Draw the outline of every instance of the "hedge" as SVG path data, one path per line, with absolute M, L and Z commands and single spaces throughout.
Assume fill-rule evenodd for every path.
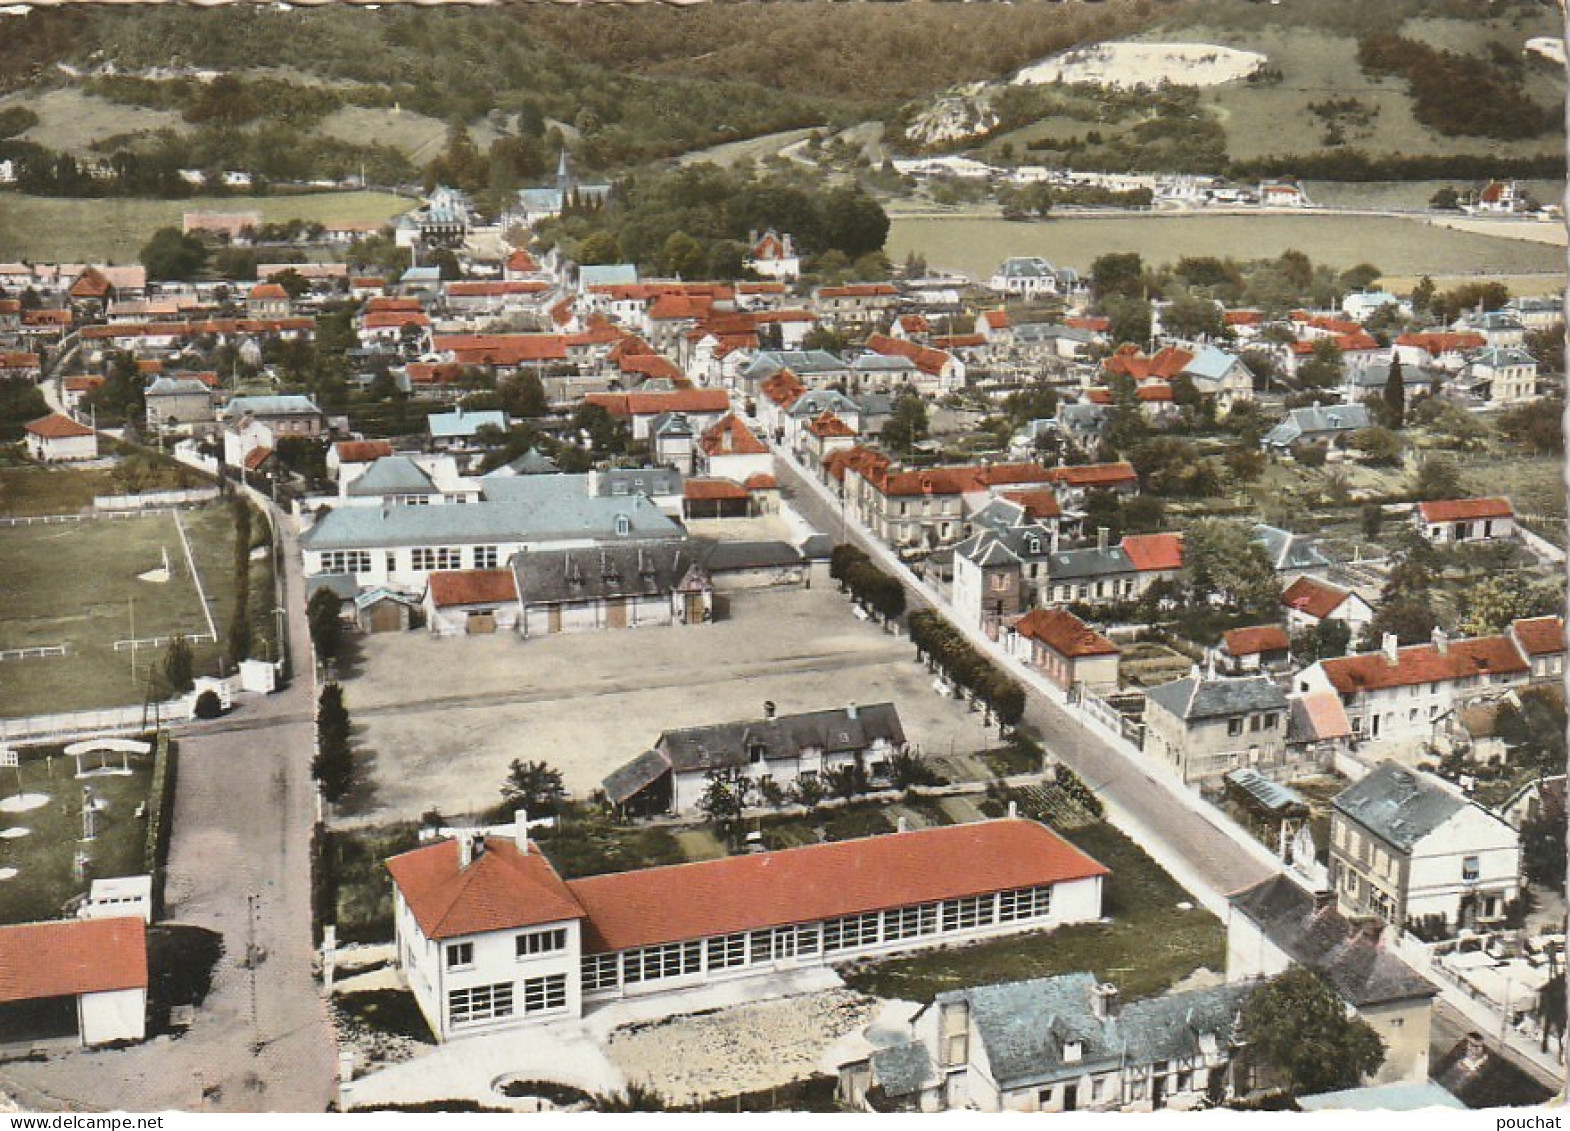
M 144 856 L 144 869 L 153 879 L 153 900 L 155 918 L 162 914 L 162 896 L 164 872 L 167 861 L 172 828 L 174 793 L 177 774 L 177 744 L 172 741 L 168 731 L 159 731 L 156 738 L 154 764 L 147 797 L 147 829 Z
M 908 620 L 909 630 L 919 658 L 936 664 L 951 681 L 985 703 L 1004 726 L 1014 726 L 1023 716 L 1027 698 L 1023 686 L 978 651 L 941 615 L 931 610 L 912 613 Z

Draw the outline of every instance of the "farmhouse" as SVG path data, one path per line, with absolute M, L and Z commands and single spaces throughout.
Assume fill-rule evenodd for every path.
M 139 915 L 0 925 L 0 1032 L 4 1041 L 33 1041 L 73 1036 L 86 1046 L 141 1040 L 145 1036 L 148 978 L 145 924 Z
M 399 969 L 439 1041 L 582 1015 L 594 1003 L 706 985 L 713 982 L 1092 921 L 1101 916 L 1104 867 L 1040 823 L 1004 819 L 563 881 L 520 827 L 511 837 L 464 834 L 391 858 Z
M 1517 832 L 1510 825 L 1439 778 L 1386 761 L 1333 799 L 1330 851 L 1330 881 L 1343 914 L 1352 917 L 1375 915 L 1398 929 L 1426 916 L 1437 916 L 1455 928 L 1474 928 L 1502 918 L 1520 890 L 1521 849 Z
M 1233 674 L 1253 673 L 1265 669 L 1276 670 L 1290 664 L 1290 643 L 1285 630 L 1278 625 L 1272 624 L 1231 629 L 1223 633 L 1221 644 L 1216 651 L 1218 660 L 1226 670 Z
M 1420 534 L 1431 543 L 1438 545 L 1509 538 L 1514 534 L 1514 511 L 1509 499 L 1494 497 L 1419 502 L 1416 513 L 1416 523 Z
M 1300 576 L 1284 590 L 1281 601 L 1285 608 L 1288 627 L 1295 630 L 1314 628 L 1325 620 L 1338 620 L 1345 623 L 1354 637 L 1373 619 L 1373 609 L 1366 600 L 1356 593 L 1307 576 Z
M 25 427 L 27 449 L 30 457 L 41 462 L 59 462 L 96 459 L 98 455 L 97 436 L 92 429 L 58 413 L 51 414 L 30 422 Z
M 1233 1094 L 1232 1063 L 1242 1044 L 1237 1020 L 1255 984 L 1240 982 L 1139 1000 L 1119 1006 L 1116 987 L 1082 971 L 1022 982 L 987 985 L 941 993 L 900 1029 L 868 1029 L 861 1054 L 838 1065 L 840 1100 L 860 1110 L 943 1111 L 963 1109 L 997 1112 L 1145 1111 L 1194 1106 L 1202 1097 Z
M 773 703 L 766 703 L 764 718 L 663 732 L 652 749 L 614 772 L 603 784 L 610 801 L 632 813 L 697 811 L 711 774 L 774 783 L 786 789 L 802 778 L 817 780 L 825 774 L 859 763 L 873 779 L 886 775 L 889 759 L 905 749 L 905 733 L 896 708 L 891 702 L 829 709 L 776 717 Z
M 1066 690 L 1086 686 L 1100 690 L 1115 690 L 1118 685 L 1118 663 L 1120 651 L 1116 645 L 1067 610 L 1035 608 L 1013 624 L 1013 653 L 1043 673 L 1054 685 Z

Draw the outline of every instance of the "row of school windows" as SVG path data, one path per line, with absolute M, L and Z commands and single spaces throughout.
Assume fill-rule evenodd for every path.
M 518 934 L 515 938 L 515 954 L 520 960 L 567 949 L 567 928 L 549 928 Z M 448 943 L 445 948 L 445 963 L 448 970 L 459 970 L 471 968 L 474 964 L 474 943 L 470 941 Z
M 516 994 L 518 983 L 502 982 L 448 991 L 448 1016 L 450 1025 L 458 1025 L 505 1019 L 514 1016 L 520 995 Z M 566 1008 L 567 1003 L 566 974 L 555 974 L 536 978 L 524 979 L 521 984 L 522 1015 L 527 1016 Z
M 969 930 L 978 927 L 1047 917 L 1051 909 L 1051 887 L 1027 888 L 842 917 L 812 924 L 778 927 L 583 957 L 581 969 L 583 990 L 587 992 L 717 970 L 764 964 L 790 958 L 851 951 L 895 941 Z
M 464 569 L 464 547 L 415 547 L 410 550 L 411 569 L 418 571 Z M 357 574 L 370 572 L 372 565 L 372 553 L 367 550 L 336 550 L 321 553 L 321 572 L 332 574 Z M 496 569 L 500 560 L 500 547 L 493 545 L 477 545 L 470 548 L 468 569 Z M 396 551 L 387 551 L 385 555 L 386 568 L 390 571 L 398 569 Z

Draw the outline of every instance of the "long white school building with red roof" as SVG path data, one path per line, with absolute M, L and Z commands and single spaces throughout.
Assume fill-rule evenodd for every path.
M 794 969 L 1091 921 L 1101 917 L 1103 879 L 1109 870 L 1040 823 L 1019 819 L 1002 819 L 564 881 L 520 827 L 512 837 L 471 834 L 438 841 L 392 858 L 398 963 L 434 1034 L 440 1041 L 512 1026 L 581 1017 L 587 1004 L 698 986 L 720 979 Z

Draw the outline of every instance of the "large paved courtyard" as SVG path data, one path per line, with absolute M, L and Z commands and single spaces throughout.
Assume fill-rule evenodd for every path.
M 511 759 L 542 760 L 562 769 L 569 792 L 584 797 L 615 767 L 649 747 L 664 729 L 759 717 L 765 700 L 773 700 L 781 713 L 887 700 L 897 703 L 910 741 L 929 754 L 967 753 L 995 743 L 997 731 L 981 728 L 982 715 L 935 693 L 909 642 L 852 616 L 847 601 L 831 585 L 815 588 L 744 591 L 729 596 L 729 615 L 712 625 L 629 629 L 524 640 L 509 636 L 436 639 L 422 632 L 379 635 L 362 640 L 363 661 L 345 691 L 366 758 L 370 789 L 341 816 L 353 823 L 416 817 L 432 807 L 453 818 L 494 806 Z

